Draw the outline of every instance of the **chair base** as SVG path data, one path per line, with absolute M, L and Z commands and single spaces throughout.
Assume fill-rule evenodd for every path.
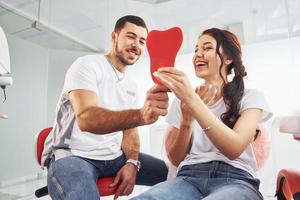
M 35 196 L 38 198 L 48 195 L 48 190 L 47 186 L 43 186 L 45 187 L 40 188 L 35 191 Z

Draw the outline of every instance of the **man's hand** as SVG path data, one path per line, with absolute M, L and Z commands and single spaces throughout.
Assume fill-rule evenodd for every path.
M 162 85 L 158 84 L 154 86 L 147 92 L 145 102 L 143 107 L 141 110 L 141 115 L 142 123 L 145 124 L 149 124 L 153 123 L 157 120 L 159 116 L 163 116 L 167 115 L 168 100 L 168 96 L 167 93 L 169 90 L 168 88 Z
M 134 165 L 130 163 L 126 163 L 119 171 L 116 176 L 113 183 L 108 187 L 118 187 L 114 196 L 114 200 L 118 198 L 120 196 L 127 196 L 131 194 L 134 188 L 136 180 L 136 175 L 137 171 L 135 166 Z

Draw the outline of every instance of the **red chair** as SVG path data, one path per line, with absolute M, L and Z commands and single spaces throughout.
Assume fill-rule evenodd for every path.
M 300 200 L 300 171 L 293 170 L 289 169 L 282 169 L 278 174 L 277 178 L 276 195 L 278 200 L 292 200 L 292 199 L 296 200 Z
M 300 172 L 299 170 L 287 169 L 281 169 L 278 174 L 277 177 L 276 192 L 275 197 L 276 195 L 278 200 L 300 200 Z M 283 133 L 288 133 L 293 134 L 293 139 L 299 142 L 300 138 L 299 131 L 300 133 L 300 117 L 298 116 L 289 116 L 285 117 L 281 117 L 280 122 L 279 131 Z
M 35 146 L 36 159 L 39 165 L 41 165 L 41 158 L 44 147 L 44 143 L 47 137 L 51 131 L 52 129 L 52 127 L 51 127 L 43 129 L 40 133 L 39 132 L 36 136 L 35 141 L 36 141 Z M 107 187 L 113 182 L 114 178 L 115 177 L 105 177 L 103 178 L 99 178 L 97 182 L 97 186 L 100 194 L 102 195 L 100 196 L 107 196 L 115 194 L 116 188 L 113 188 Z M 44 196 L 48 194 L 48 190 L 46 185 L 45 187 L 35 190 L 35 196 L 38 198 Z

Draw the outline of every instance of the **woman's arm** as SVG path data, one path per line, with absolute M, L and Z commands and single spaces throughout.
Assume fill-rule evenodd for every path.
M 195 96 L 195 99 L 191 100 L 187 103 L 190 107 L 193 114 L 195 118 L 202 128 L 212 127 L 205 131 L 205 133 L 209 138 L 214 145 L 227 157 L 232 160 L 236 159 L 246 148 L 253 139 L 256 132 L 257 125 L 262 111 L 259 109 L 247 109 L 243 111 L 232 129 L 227 126 L 220 120 L 216 118 L 213 114 L 202 101 L 198 96 Z
M 181 123 L 180 128 L 181 129 L 175 128 L 177 127 L 170 126 L 168 130 L 167 131 L 167 135 L 165 143 L 165 146 L 168 158 L 173 165 L 177 166 L 183 161 L 190 149 L 190 144 L 192 132 L 192 128 L 191 125 Z

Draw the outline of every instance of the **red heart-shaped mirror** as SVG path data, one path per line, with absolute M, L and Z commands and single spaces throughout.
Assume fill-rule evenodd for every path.
M 150 31 L 147 37 L 147 41 L 146 43 L 147 49 L 149 53 L 150 59 L 151 76 L 153 80 L 156 84 L 160 82 L 153 76 L 153 72 L 157 71 L 158 68 L 163 67 L 173 67 L 175 63 L 176 56 L 181 46 L 183 40 L 183 36 L 182 31 L 179 27 L 174 27 L 164 31 L 154 30 Z

